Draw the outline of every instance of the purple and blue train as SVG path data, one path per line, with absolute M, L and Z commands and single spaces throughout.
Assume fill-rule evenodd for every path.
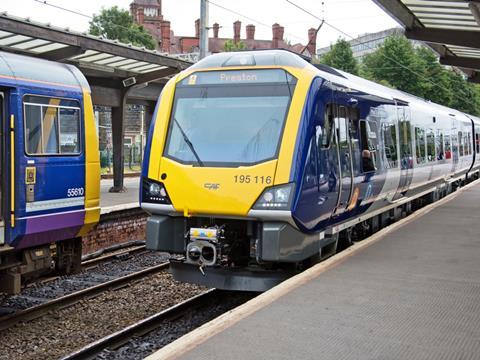
M 435 201 L 470 179 L 480 177 L 480 118 L 469 115 L 325 66 L 316 67 L 294 54 L 280 50 L 215 54 L 206 58 L 172 78 L 165 87 L 158 102 L 145 152 L 140 206 L 151 214 L 147 223 L 147 248 L 183 254 L 185 259 L 172 261 L 171 268 L 176 279 L 225 289 L 244 290 L 266 290 L 290 274 L 328 256 L 412 211 L 423 203 Z
M 1 200 L 0 215 L 0 290 L 14 292 L 19 290 L 21 277 L 28 278 L 53 268 L 66 273 L 79 269 L 81 257 L 81 237 L 99 220 L 99 190 L 100 170 L 98 144 L 89 85 L 79 70 L 72 66 L 8 53 L 0 52 L 0 165 L 1 179 L 0 196 Z

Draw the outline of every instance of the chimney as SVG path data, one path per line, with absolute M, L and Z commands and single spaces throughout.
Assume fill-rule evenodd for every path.
M 195 37 L 198 38 L 200 37 L 200 19 L 197 19 L 195 22 Z
M 283 42 L 284 28 L 277 23 L 276 23 L 272 25 L 272 48 L 279 48 L 280 42 Z
M 240 40 L 241 22 L 238 20 L 233 23 L 234 27 L 234 43 L 238 43 Z
M 308 44 L 307 48 L 310 53 L 312 56 L 315 55 L 316 51 L 316 44 L 317 30 L 314 28 L 310 28 L 308 31 Z
M 161 48 L 163 52 L 170 52 L 170 21 L 162 21 L 160 26 L 161 32 L 162 45 Z
M 220 27 L 218 23 L 214 23 L 213 26 L 213 30 L 214 38 L 218 38 L 219 30 Z
M 139 9 L 138 7 L 137 13 L 138 23 L 140 24 L 144 24 L 144 9 L 140 7 Z
M 255 30 L 255 26 L 251 24 L 250 24 L 246 26 L 246 36 L 247 40 L 254 40 Z

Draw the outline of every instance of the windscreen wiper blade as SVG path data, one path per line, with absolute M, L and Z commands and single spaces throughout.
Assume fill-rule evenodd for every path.
M 200 158 L 199 157 L 192 143 L 189 139 L 188 137 L 179 123 L 174 116 L 173 119 L 174 121 L 181 133 L 185 142 L 188 146 L 195 157 L 199 165 L 203 167 L 204 165 Z

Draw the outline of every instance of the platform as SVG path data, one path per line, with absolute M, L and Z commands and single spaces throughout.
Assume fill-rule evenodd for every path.
M 227 314 L 183 337 L 152 355 L 148 359 L 167 359 L 178 358 L 186 360 L 218 359 L 480 359 L 480 186 L 479 181 L 391 226 L 322 263 L 287 281 Z
M 126 189 L 126 192 L 116 193 L 110 193 L 109 190 L 113 185 L 113 179 L 102 179 L 101 182 L 100 194 L 101 198 L 100 203 L 102 214 L 117 211 L 135 208 L 139 207 L 139 178 L 137 177 L 132 178 L 126 177 L 124 180 L 124 185 Z

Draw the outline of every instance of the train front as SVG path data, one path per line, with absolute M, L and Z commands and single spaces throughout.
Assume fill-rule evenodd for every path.
M 181 281 L 199 283 L 218 288 L 237 290 L 265 290 L 284 279 L 286 275 L 294 271 L 301 256 L 294 222 L 290 213 L 296 184 L 289 178 L 299 122 L 313 73 L 299 56 L 283 51 L 258 51 L 254 52 L 226 53 L 210 56 L 174 78 L 165 87 L 159 101 L 147 144 L 143 170 L 141 197 L 141 207 L 151 214 L 147 223 L 147 248 L 183 255 L 171 265 L 174 276 Z

